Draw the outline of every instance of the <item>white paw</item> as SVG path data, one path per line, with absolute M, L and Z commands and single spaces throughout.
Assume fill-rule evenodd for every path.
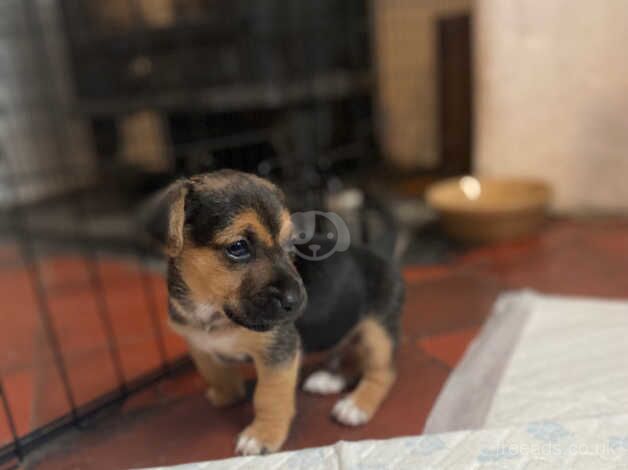
M 341 423 L 350 426 L 356 426 L 361 425 L 367 422 L 369 418 L 367 414 L 356 405 L 350 397 L 345 397 L 336 403 L 332 411 L 332 416 Z
M 245 434 L 240 434 L 237 441 L 236 448 L 236 453 L 244 456 L 259 455 L 267 452 L 262 444 L 256 438 L 248 436 Z
M 338 374 L 334 374 L 325 370 L 321 370 L 311 374 L 306 380 L 303 385 L 303 390 L 310 393 L 325 395 L 339 393 L 345 388 L 346 384 L 344 377 Z

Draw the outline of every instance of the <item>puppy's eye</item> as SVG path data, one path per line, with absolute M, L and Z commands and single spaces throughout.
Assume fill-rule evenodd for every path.
M 227 254 L 232 258 L 238 260 L 244 260 L 249 258 L 251 254 L 249 246 L 246 240 L 240 240 L 228 246 L 226 249 Z

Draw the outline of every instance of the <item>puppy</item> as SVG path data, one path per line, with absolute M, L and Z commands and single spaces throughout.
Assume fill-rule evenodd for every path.
M 243 381 L 234 365 L 237 361 L 253 360 L 258 379 L 253 399 L 255 418 L 237 439 L 236 452 L 245 455 L 261 454 L 279 450 L 287 437 L 295 411 L 295 394 L 301 352 L 331 350 L 329 366 L 311 375 L 303 384 L 306 391 L 323 394 L 338 393 L 355 383 L 353 391 L 334 405 L 332 416 L 341 423 L 352 426 L 366 423 L 378 409 L 395 380 L 394 353 L 397 341 L 403 284 L 397 270 L 388 262 L 362 247 L 348 245 L 336 253 L 333 233 L 317 238 L 309 234 L 306 247 L 296 245 L 299 250 L 310 248 L 310 255 L 295 253 L 295 230 L 281 191 L 269 182 L 250 174 L 225 170 L 177 181 L 164 191 L 144 214 L 147 230 L 162 246 L 168 258 L 169 315 L 171 327 L 187 341 L 192 359 L 208 385 L 207 398 L 216 406 L 226 406 L 241 400 L 245 393 Z M 333 253 L 329 256 L 311 256 L 312 253 Z

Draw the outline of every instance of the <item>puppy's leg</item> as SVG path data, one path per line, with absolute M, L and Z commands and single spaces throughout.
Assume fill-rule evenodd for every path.
M 376 320 L 369 318 L 361 322 L 358 328 L 358 341 L 356 349 L 361 358 L 361 368 L 363 374 L 356 388 L 351 394 L 337 402 L 332 412 L 333 417 L 340 422 L 347 425 L 354 426 L 366 423 L 375 413 L 387 395 L 396 378 L 393 361 L 394 343 L 390 333 Z
M 237 369 L 220 363 L 210 354 L 190 346 L 190 354 L 199 372 L 208 384 L 208 389 L 206 393 L 207 398 L 214 406 L 221 407 L 227 406 L 236 403 L 245 397 L 245 389 L 244 382 Z
M 300 359 L 300 353 L 297 348 L 291 355 L 280 362 L 269 361 L 267 357 L 263 355 L 254 358 L 258 379 L 253 400 L 255 415 L 253 422 L 240 434 L 235 451 L 244 455 L 263 454 L 279 450 L 287 437 L 295 411 L 295 395 Z
M 254 421 L 240 434 L 236 448 L 237 452 L 244 455 L 250 455 L 263 454 L 278 451 L 287 437 L 295 411 L 295 390 L 297 380 L 300 354 L 295 354 L 294 358 L 287 363 L 276 366 L 270 366 L 256 362 L 258 380 L 253 400 L 255 413 Z

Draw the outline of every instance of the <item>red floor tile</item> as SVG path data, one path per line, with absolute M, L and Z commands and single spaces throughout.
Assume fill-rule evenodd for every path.
M 12 441 L 12 435 L 9 424 L 8 420 L 4 412 L 4 408 L 0 407 L 0 447 L 4 446 Z
M 124 374 L 127 380 L 133 380 L 150 371 L 161 367 L 163 360 L 157 343 L 153 337 L 149 337 L 136 342 L 123 342 L 119 343 L 118 348 L 120 352 Z
M 412 338 L 416 338 L 438 334 L 456 329 L 480 325 L 489 314 L 495 299 L 504 288 L 504 284 L 487 276 L 482 277 L 471 273 L 459 272 L 454 272 L 444 278 L 413 284 L 407 286 L 405 311 L 402 324 L 402 332 Z
M 31 461 L 31 468 L 59 469 L 64 468 L 83 468 L 89 462 L 89 468 L 102 469 L 170 465 L 198 460 L 232 456 L 236 434 L 253 418 L 251 402 L 220 410 L 212 408 L 202 395 L 203 386 L 196 378 L 191 382 L 193 394 L 169 401 L 156 408 L 134 407 L 108 424 L 102 423 L 97 427 L 83 431 L 72 439 L 73 452 L 45 456 L 40 466 Z M 448 374 L 448 370 L 426 355 L 416 351 L 412 344 L 405 342 L 399 368 L 400 379 L 379 412 L 367 426 L 351 428 L 338 425 L 330 419 L 329 414 L 338 396 L 330 397 L 313 396 L 300 392 L 298 396 L 298 413 L 285 448 L 291 449 L 330 444 L 341 439 L 350 440 L 387 437 L 420 433 L 432 403 Z M 125 452 L 111 452 L 123 448 Z
M 2 354 L 0 358 L 0 375 L 25 368 L 31 366 L 34 347 L 34 333 L 40 329 L 40 321 L 33 297 L 33 292 L 27 274 L 22 269 L 0 269 L 0 299 L 4 299 L 0 313 L 0 343 L 2 347 Z
M 403 274 L 404 280 L 408 283 L 412 284 L 441 278 L 451 274 L 451 268 L 447 266 L 411 266 L 405 268 Z
M 111 354 L 108 349 L 103 348 L 80 356 L 76 356 L 65 361 L 68 370 L 69 380 L 78 406 L 84 405 L 93 400 L 105 394 L 114 390 L 118 385 L 122 385 L 116 372 Z
M 47 288 L 51 289 L 59 286 L 72 284 L 73 285 L 83 285 L 87 286 L 89 283 L 89 277 L 86 263 L 84 259 L 77 256 L 68 255 L 64 256 L 57 256 L 45 258 L 40 261 L 40 268 L 44 282 Z
M 453 369 L 457 364 L 464 354 L 471 341 L 475 338 L 480 328 L 478 327 L 473 327 L 459 331 L 423 338 L 417 341 L 418 346 L 429 355 L 439 360 L 448 366 Z
M 3 376 L 3 383 L 5 394 L 16 430 L 19 435 L 23 435 L 27 433 L 31 430 L 32 418 L 32 408 L 34 388 L 35 386 L 33 378 L 32 371 L 26 370 L 11 373 Z M 4 428 L 0 423 L 0 444 L 7 441 L 12 438 L 9 430 L 8 423 L 4 422 Z
M 45 425 L 58 418 L 70 413 L 71 409 L 70 401 L 65 388 L 61 373 L 54 358 L 52 350 L 45 337 L 40 332 L 37 339 L 38 348 L 35 354 L 34 365 L 31 371 L 33 377 L 34 387 L 32 402 L 32 420 L 31 425 L 32 429 Z M 69 368 L 66 368 L 66 373 L 70 374 Z
M 108 312 L 99 310 L 92 291 L 86 288 L 83 288 L 50 296 L 48 302 L 55 333 L 60 339 L 61 350 L 65 358 L 70 358 L 74 356 L 80 356 L 94 350 L 107 349 L 107 337 L 105 327 L 105 316 Z
M 129 340 L 137 340 L 144 339 L 152 335 L 152 324 L 150 314 L 142 286 L 139 280 L 129 281 L 123 288 L 109 285 L 105 287 L 108 306 L 111 316 L 115 333 L 120 339 Z
M 504 263 L 490 262 L 482 266 L 476 266 L 473 271 L 480 275 L 488 275 L 511 288 L 531 288 L 547 293 L 566 295 L 597 296 L 601 297 L 624 298 L 628 295 L 628 285 L 625 281 L 626 269 L 626 264 L 618 259 L 614 260 L 601 254 L 578 243 L 566 245 L 549 252 L 540 252 L 513 262 Z

